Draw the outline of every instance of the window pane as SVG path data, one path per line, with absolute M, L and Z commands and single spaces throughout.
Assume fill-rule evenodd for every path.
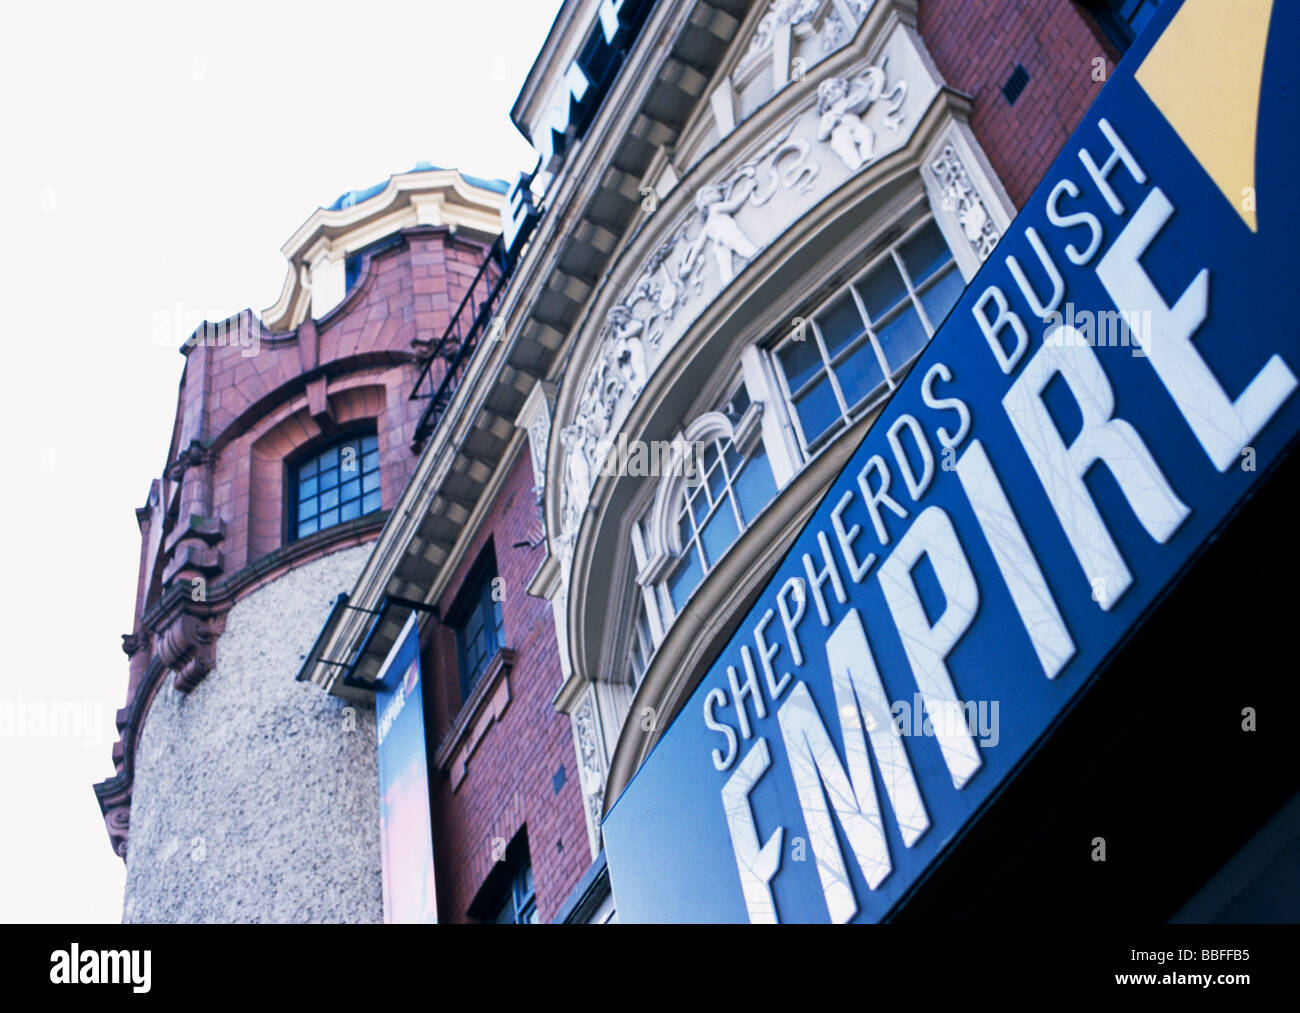
M 906 294 L 906 289 L 891 256 L 887 256 L 878 266 L 863 279 L 855 284 L 862 298 L 868 314 L 872 322 L 878 320 Z
M 699 487 L 688 491 L 688 495 L 692 513 L 697 526 L 702 522 L 709 509 L 709 503 L 708 498 L 705 494 L 703 484 Z
M 377 436 L 373 435 L 367 435 L 362 437 L 361 442 L 361 447 L 364 452 L 377 451 Z
M 687 554 L 669 578 L 669 593 L 675 609 L 679 613 L 702 578 L 703 572 L 697 554 L 693 548 L 688 548 Z
M 795 399 L 795 406 L 806 440 L 811 443 L 841 419 L 839 407 L 828 379 L 823 379 L 808 391 Z
M 739 533 L 734 512 L 729 503 L 723 502 L 714 512 L 707 522 L 701 534 L 701 540 L 703 544 L 707 563 L 712 568 L 736 539 Z
M 471 642 L 481 636 L 485 624 L 481 607 L 474 607 L 467 617 L 463 626 L 466 641 Z
M 951 259 L 948 249 L 938 228 L 933 221 L 928 221 L 903 244 L 900 251 L 904 264 L 914 287 L 930 276 L 943 264 Z
M 736 495 L 745 525 L 751 524 L 767 504 L 775 498 L 776 490 L 774 478 L 765 451 L 760 445 L 739 475 L 735 482 Z
M 885 379 L 874 350 L 869 343 L 857 350 L 842 362 L 837 364 L 835 371 L 845 399 L 851 409 L 862 403 L 865 399 L 885 385 Z
M 296 486 L 295 537 L 312 534 L 382 507 L 376 438 L 372 436 L 357 436 L 321 451 L 299 465 L 292 479 Z M 362 456 L 367 446 L 372 450 L 369 457 Z
M 879 340 L 887 362 L 892 371 L 896 371 L 906 363 L 910 357 L 924 347 L 928 339 L 926 331 L 914 306 L 909 303 L 905 310 L 877 332 Z
M 806 340 L 789 342 L 778 351 L 778 357 L 791 394 L 797 394 L 804 384 L 825 367 L 810 330 Z
M 705 444 L 701 458 L 701 465 L 704 472 L 708 473 L 713 469 L 719 459 L 718 445 L 716 440 L 710 440 Z
M 963 292 L 965 283 L 959 271 L 954 266 L 921 295 L 921 301 L 932 326 L 937 329 L 942 323 Z
M 817 316 L 816 320 L 828 352 L 832 358 L 842 349 L 865 333 L 865 327 L 851 294 L 846 292 L 840 299 L 835 302 L 825 311 Z
M 679 517 L 678 530 L 679 544 L 683 547 L 688 546 L 693 534 L 690 518 L 685 512 Z
M 712 469 L 707 475 L 707 485 L 711 499 L 715 503 L 719 500 L 726 484 L 726 477 L 723 468 L 719 465 L 716 450 L 713 454 L 714 463 Z
M 733 394 L 728 404 L 725 408 L 725 413 L 735 419 L 739 419 L 744 413 L 750 404 L 750 400 L 745 385 L 741 384 Z
M 726 445 L 725 458 L 728 474 L 734 477 L 739 471 L 743 464 L 743 458 L 733 442 L 729 440 Z

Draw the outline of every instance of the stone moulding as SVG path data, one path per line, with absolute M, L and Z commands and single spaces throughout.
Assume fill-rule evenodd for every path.
M 471 693 L 455 723 L 438 748 L 435 757 L 435 764 L 450 776 L 452 792 L 456 791 L 467 775 L 468 762 L 494 723 L 501 719 L 511 700 L 509 675 L 515 663 L 516 654 L 513 649 L 502 647 L 494 655 L 475 690 Z
M 906 146 L 940 88 L 918 39 L 903 22 L 890 21 L 875 38 L 863 38 L 827 64 L 816 80 L 809 78 L 769 122 L 754 121 L 731 135 L 737 145 L 724 145 L 685 175 L 629 244 L 618 284 L 593 312 L 593 340 L 571 376 L 571 391 L 561 391 L 555 419 L 562 449 L 555 472 L 566 476 L 552 510 L 556 547 L 561 557 L 569 554 L 611 434 L 616 433 L 648 379 L 690 326 L 756 257 L 828 195 L 857 174 Z

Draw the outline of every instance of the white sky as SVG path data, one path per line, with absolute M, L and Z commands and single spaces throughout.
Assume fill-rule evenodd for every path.
M 111 852 L 91 784 L 112 774 L 113 716 L 124 700 L 128 670 L 119 635 L 130 631 L 140 544 L 134 513 L 165 462 L 181 367 L 179 348 L 195 315 L 218 320 L 250 305 L 258 314 L 278 298 L 286 268 L 278 248 L 316 207 L 424 160 L 483 176 L 510 178 L 536 161 L 507 118 L 561 0 L 435 0 L 339 2 L 47 2 L 7 6 L 0 42 L 0 193 L 8 206 L 0 220 L 0 286 L 7 388 L 0 400 L 0 429 L 11 442 L 0 521 L 9 538 L 0 593 L 6 661 L 0 671 L 0 765 L 7 791 L 0 813 L 0 921 L 120 921 L 124 866 Z M 89 720 L 72 735 L 42 734 L 34 719 L 54 702 L 73 703 Z M 176 331 L 165 346 L 154 338 L 160 328 Z

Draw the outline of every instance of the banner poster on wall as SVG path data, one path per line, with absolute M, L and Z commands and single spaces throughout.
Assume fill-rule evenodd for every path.
M 376 715 L 384 919 L 386 923 L 436 923 L 437 916 L 430 801 L 418 637 L 417 615 L 413 612 L 384 662 L 376 683 Z

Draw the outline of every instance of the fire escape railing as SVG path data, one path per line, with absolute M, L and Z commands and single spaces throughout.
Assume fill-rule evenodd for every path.
M 452 316 L 444 333 L 423 360 L 409 400 L 424 399 L 428 402 L 415 428 L 414 441 L 420 443 L 435 430 L 445 414 L 498 307 L 508 276 L 506 256 L 500 236 L 494 242 Z

